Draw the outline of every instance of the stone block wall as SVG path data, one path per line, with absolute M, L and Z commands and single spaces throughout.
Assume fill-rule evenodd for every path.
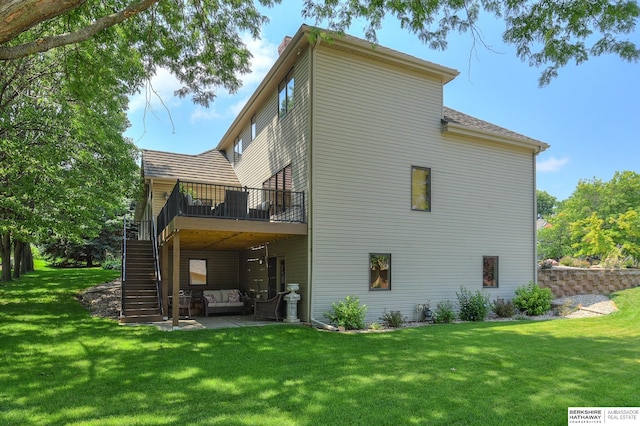
M 589 269 L 555 267 L 551 269 L 538 269 L 538 283 L 540 287 L 550 288 L 555 298 L 584 294 L 600 294 L 607 295 L 611 293 L 633 287 L 640 286 L 640 270 L 636 269 L 622 269 L 618 270 L 600 269 Z

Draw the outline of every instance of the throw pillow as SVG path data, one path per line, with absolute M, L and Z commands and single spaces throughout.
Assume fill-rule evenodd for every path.
M 236 290 L 234 290 L 229 293 L 229 302 L 232 303 L 240 302 L 240 295 L 238 291 Z

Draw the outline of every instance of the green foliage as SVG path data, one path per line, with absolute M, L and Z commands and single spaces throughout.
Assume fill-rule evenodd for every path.
M 514 316 L 516 312 L 513 302 L 509 300 L 505 300 L 501 298 L 496 298 L 493 302 L 491 308 L 494 313 L 499 317 L 504 318 L 509 318 Z
M 519 286 L 515 293 L 516 295 L 513 301 L 514 305 L 521 311 L 529 315 L 537 316 L 542 315 L 551 309 L 551 301 L 553 297 L 551 290 L 548 288 L 542 288 L 530 281 L 527 285 Z
M 503 37 L 504 42 L 515 45 L 517 56 L 532 66 L 546 66 L 539 79 L 540 86 L 547 84 L 556 76 L 560 68 L 571 62 L 579 64 L 594 56 L 614 54 L 627 61 L 637 61 L 640 57 L 640 50 L 627 37 L 634 32 L 640 9 L 636 1 L 607 2 L 599 1 L 591 2 L 554 0 L 540 2 L 477 0 L 463 1 L 436 0 L 427 2 L 370 2 L 332 1 L 308 2 L 302 16 L 326 22 L 330 28 L 344 33 L 354 21 L 365 23 L 365 36 L 372 41 L 377 42 L 377 33 L 389 15 L 398 18 L 401 26 L 414 34 L 432 49 L 442 50 L 446 49 L 449 32 L 470 33 L 475 41 L 482 32 L 477 26 L 480 15 L 490 15 L 505 21 L 506 27 Z
M 122 261 L 119 259 L 110 258 L 101 263 L 101 267 L 106 270 L 121 270 L 122 266 Z
M 588 260 L 576 258 L 569 256 L 564 256 L 566 257 L 562 257 L 559 261 L 560 265 L 571 267 L 580 268 L 589 268 L 590 264 Z
M 122 229 L 122 218 L 121 216 L 111 219 L 105 217 L 97 236 L 93 237 L 83 237 L 79 239 L 71 239 L 60 237 L 56 238 L 52 237 L 44 241 L 41 245 L 42 253 L 48 260 L 53 261 L 62 266 L 84 264 L 89 267 L 94 266 L 94 263 L 102 264 L 109 256 L 113 257 L 121 252 L 123 230 Z
M 555 211 L 558 202 L 557 198 L 551 195 L 545 191 L 540 190 L 536 190 L 537 212 L 538 216 L 543 217 L 548 217 L 552 215 Z
M 332 324 L 343 327 L 348 330 L 357 330 L 366 328 L 364 320 L 366 315 L 367 309 L 366 305 L 360 305 L 359 297 L 351 296 L 346 296 L 346 300 L 332 303 L 332 310 L 324 314 L 324 315 Z
M 397 328 L 400 327 L 405 323 L 405 319 L 400 311 L 391 311 L 387 312 L 386 309 L 380 319 L 387 327 Z
M 484 321 L 489 311 L 490 306 L 489 295 L 483 292 L 478 291 L 474 294 L 461 285 L 460 291 L 456 292 L 459 308 L 459 318 L 463 321 Z
M 547 219 L 552 227 L 538 231 L 538 251 L 542 258 L 553 258 L 558 259 L 565 256 L 578 257 L 587 257 L 593 259 L 603 259 L 614 257 L 629 259 L 632 264 L 640 261 L 640 173 L 624 171 L 615 173 L 611 181 L 605 182 L 598 179 L 580 181 L 571 197 L 560 204 L 557 214 Z
M 84 2 L 79 6 L 38 24 L 38 9 L 28 5 L 11 17 L 11 21 L 28 20 L 35 17 L 34 26 L 14 36 L 10 42 L 0 46 L 0 59 L 13 59 L 72 43 L 85 34 L 90 35 L 87 30 L 97 20 L 104 19 L 107 15 L 118 14 L 125 21 L 119 24 L 115 21 L 75 48 L 101 48 L 115 53 L 113 60 L 135 59 L 144 69 L 145 76 L 150 78 L 161 68 L 168 69 L 184 85 L 175 93 L 182 97 L 191 94 L 194 102 L 207 106 L 215 98 L 215 89 L 223 87 L 234 93 L 241 86 L 241 74 L 249 72 L 250 53 L 242 41 L 241 34 L 247 34 L 255 38 L 259 36 L 261 28 L 268 18 L 257 9 L 261 5 L 273 5 L 272 0 L 222 0 L 213 2 L 194 0 L 175 2 L 146 1 L 143 6 L 141 1 L 137 6 L 138 14 L 125 11 L 127 3 L 119 0 L 106 0 L 99 2 Z M 129 91 L 134 92 L 140 89 L 139 80 Z M 61 56 L 66 53 L 61 49 L 57 54 Z M 5 22 L 0 14 L 0 22 Z
M 569 253 L 572 253 L 570 234 L 568 228 L 564 226 L 557 220 L 558 216 L 549 219 L 554 221 L 551 227 L 539 229 L 537 233 L 537 249 L 539 257 L 543 259 L 558 259 Z
M 434 323 L 450 323 L 454 320 L 456 316 L 454 311 L 454 307 L 452 302 L 448 300 L 444 300 L 437 303 L 434 315 Z
M 382 326 L 380 323 L 373 321 L 375 322 L 371 322 L 368 326 L 369 329 L 377 331 L 380 330 L 382 330 L 383 327 Z

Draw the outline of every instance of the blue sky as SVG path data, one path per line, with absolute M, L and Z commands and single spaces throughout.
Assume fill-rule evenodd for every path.
M 435 51 L 422 44 L 415 35 L 401 29 L 394 19 L 388 18 L 378 33 L 379 44 L 433 62 L 457 69 L 461 74 L 444 88 L 444 100 L 446 106 L 550 144 L 551 148 L 538 156 L 537 187 L 562 200 L 571 195 L 580 179 L 610 179 L 615 171 L 629 170 L 640 172 L 640 64 L 625 62 L 614 56 L 593 58 L 578 66 L 570 65 L 560 70 L 559 77 L 543 88 L 537 87 L 541 69 L 531 68 L 515 56 L 515 47 L 502 43 L 503 22 L 484 18 L 480 25 L 484 41 L 491 49 L 476 45 L 469 34 L 451 34 L 447 51 Z M 242 76 L 244 87 L 233 96 L 222 90 L 208 109 L 193 104 L 188 98 L 178 99 L 171 95 L 178 86 L 173 76 L 161 71 L 152 81 L 153 88 L 161 96 L 166 109 L 151 95 L 147 109 L 144 92 L 131 98 L 129 116 L 132 127 L 125 133 L 141 148 L 191 154 L 197 154 L 215 147 L 239 111 L 277 58 L 277 47 L 285 35 L 294 35 L 302 23 L 316 24 L 301 18 L 302 0 L 284 0 L 282 4 L 266 10 L 271 22 L 264 27 L 260 41 L 246 38 L 245 42 L 254 55 L 251 74 Z M 364 25 L 355 23 L 347 33 L 362 38 Z M 640 44 L 640 36 L 637 32 L 631 39 Z

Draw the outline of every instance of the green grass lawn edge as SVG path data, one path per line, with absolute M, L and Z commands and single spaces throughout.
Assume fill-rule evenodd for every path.
M 159 425 L 182 424 L 205 425 L 330 425 L 467 424 L 542 425 L 567 424 L 567 407 L 588 406 L 637 406 L 640 387 L 640 287 L 612 295 L 620 310 L 608 316 L 570 320 L 464 323 L 401 329 L 384 333 L 346 334 L 323 332 L 307 327 L 285 325 L 214 330 L 164 332 L 152 327 L 128 327 L 111 320 L 91 317 L 75 298 L 82 289 L 114 279 L 118 273 L 97 269 L 56 269 L 39 266 L 36 271 L 0 287 L 0 425 Z

